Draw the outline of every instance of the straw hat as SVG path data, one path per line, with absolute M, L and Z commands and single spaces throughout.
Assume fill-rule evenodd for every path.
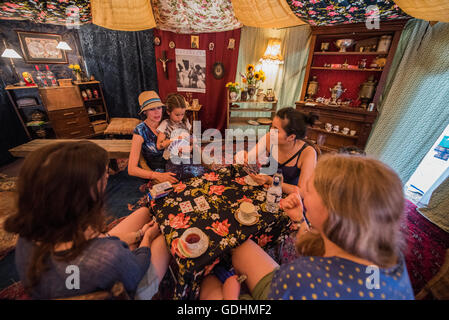
M 139 114 L 140 114 L 144 111 L 158 107 L 163 107 L 164 105 L 161 101 L 160 97 L 158 95 L 155 91 L 144 91 L 139 95 L 138 99 L 140 107 L 140 109 Z

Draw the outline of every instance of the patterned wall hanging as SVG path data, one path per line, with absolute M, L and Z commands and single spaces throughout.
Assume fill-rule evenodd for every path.
M 23 20 L 30 20 L 36 23 L 40 23 L 66 25 L 67 23 L 76 25 L 81 24 L 91 23 L 92 20 L 89 0 L 56 0 L 36 1 L 10 0 L 0 5 L 0 19 Z
M 374 14 L 378 13 L 380 21 L 385 21 L 406 18 L 411 18 L 406 14 L 391 0 L 304 0 L 286 0 L 292 10 L 298 17 L 312 26 L 323 26 L 353 23 L 358 23 L 365 22 L 368 17 L 373 17 Z
M 152 0 L 153 11 L 158 29 L 184 34 L 194 33 L 201 33 L 218 32 L 237 29 L 243 26 L 237 19 L 234 14 L 232 4 L 230 0 L 186 0 L 180 1 L 158 0 Z

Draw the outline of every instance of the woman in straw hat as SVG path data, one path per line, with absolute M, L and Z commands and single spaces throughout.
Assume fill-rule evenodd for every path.
M 178 180 L 175 178 L 176 174 L 171 172 L 165 172 L 166 161 L 163 157 L 163 150 L 158 150 L 157 145 L 157 130 L 162 118 L 164 104 L 162 103 L 160 98 L 155 91 L 144 91 L 138 97 L 140 108 L 139 114 L 144 116 L 145 120 L 136 127 L 133 133 L 132 143 L 128 166 L 128 171 L 129 175 L 140 177 L 146 179 L 150 179 L 154 180 L 158 183 L 168 181 L 175 184 Z M 139 159 L 141 154 L 145 160 L 150 170 L 141 169 L 138 165 Z

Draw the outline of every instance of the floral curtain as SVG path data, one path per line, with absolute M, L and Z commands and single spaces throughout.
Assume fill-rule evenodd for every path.
M 377 6 L 380 21 L 384 21 L 396 19 L 408 18 L 408 15 L 403 12 L 392 0 L 286 0 L 290 7 L 297 17 L 313 26 L 325 26 L 341 24 L 365 22 L 368 17 L 373 17 L 376 13 L 372 6 Z
M 184 0 L 180 1 L 176 0 L 152 0 L 154 14 L 158 29 L 184 34 L 195 33 L 221 32 L 239 28 L 243 25 L 237 19 L 234 14 L 233 8 L 230 0 Z
M 0 19 L 8 19 L 21 20 L 23 19 L 30 20 L 37 23 L 56 24 L 65 25 L 67 22 L 75 24 L 82 24 L 91 23 L 91 19 L 90 0 L 46 0 L 40 1 L 36 0 L 32 1 L 14 0 L 4 2 L 0 7 Z

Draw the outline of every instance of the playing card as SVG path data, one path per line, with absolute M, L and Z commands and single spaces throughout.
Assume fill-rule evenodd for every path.
M 201 211 L 210 209 L 210 207 L 207 201 L 204 196 L 201 196 L 194 199 L 194 200 L 196 204 L 197 205 L 199 210 L 201 210 Z
M 182 213 L 192 212 L 193 210 L 193 209 L 192 205 L 190 201 L 186 201 L 179 204 L 179 205 L 181 209 Z

